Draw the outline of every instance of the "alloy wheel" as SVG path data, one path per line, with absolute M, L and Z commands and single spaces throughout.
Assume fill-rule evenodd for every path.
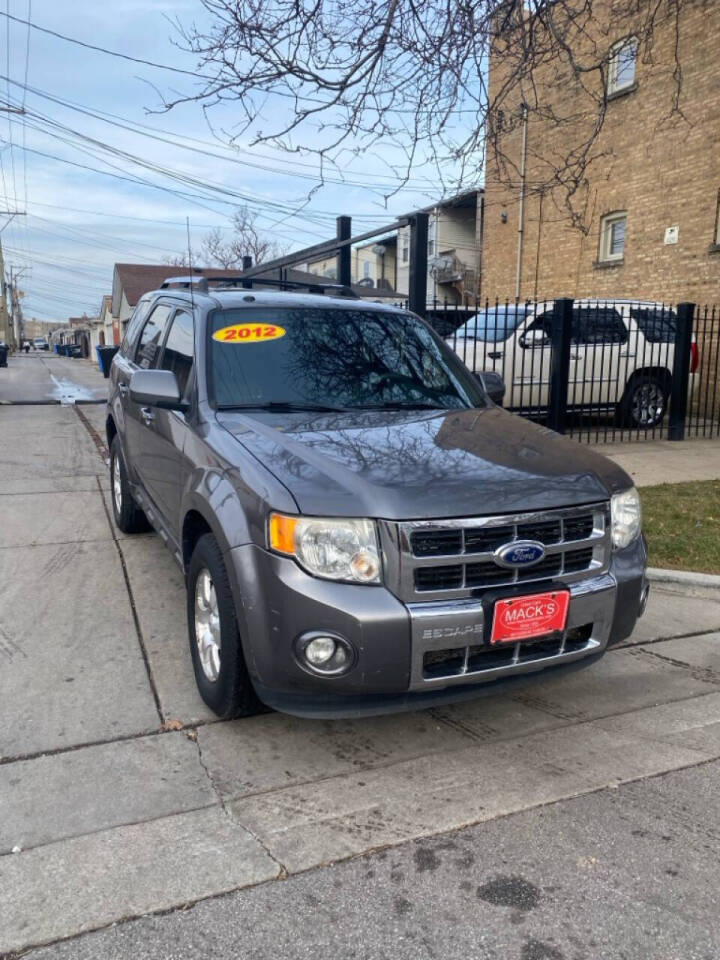
M 200 571 L 195 584 L 195 613 L 194 617 L 195 635 L 199 659 L 205 677 L 212 682 L 217 681 L 220 671 L 220 659 L 221 639 L 220 620 L 217 596 L 210 572 L 205 568 Z
M 113 496 L 116 513 L 119 516 L 122 510 L 122 485 L 120 459 L 118 455 L 113 458 L 112 469 L 112 486 Z
M 662 420 L 665 410 L 665 397 L 661 388 L 655 383 L 644 383 L 636 388 L 633 394 L 632 403 L 632 409 L 633 419 L 636 424 L 643 427 L 652 427 Z

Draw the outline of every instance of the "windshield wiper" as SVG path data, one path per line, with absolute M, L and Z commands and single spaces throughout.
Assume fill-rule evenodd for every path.
M 298 411 L 321 412 L 346 412 L 347 408 L 343 408 L 325 405 L 288 402 L 266 402 L 262 403 L 233 404 L 218 405 L 218 410 L 223 411 L 250 410 L 257 410 L 275 412 L 293 412 Z
M 353 407 L 353 409 L 362 410 L 436 410 L 455 409 L 437 404 L 430 404 L 418 402 L 395 402 L 389 401 L 381 404 L 370 404 Z

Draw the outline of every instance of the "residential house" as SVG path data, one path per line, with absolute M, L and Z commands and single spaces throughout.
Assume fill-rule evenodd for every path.
M 99 313 L 99 323 L 104 335 L 103 341 L 104 345 L 119 345 L 119 341 L 115 340 L 115 330 L 113 322 L 112 307 L 112 295 L 104 295 L 102 301 Z
M 427 292 L 428 302 L 464 303 L 474 300 L 477 291 L 482 237 L 483 190 L 472 189 L 420 211 L 429 213 L 428 242 L 428 269 Z M 394 292 L 398 297 L 406 299 L 409 293 L 410 227 L 403 227 L 393 234 L 353 247 L 351 260 L 352 278 L 354 284 L 367 288 L 377 296 Z M 303 269 L 321 276 L 334 278 L 336 274 L 336 259 L 334 255 L 302 263 Z
M 569 25 L 569 40 L 577 62 L 584 64 L 606 51 L 603 70 L 576 79 L 565 57 L 545 58 L 524 82 L 510 86 L 511 94 L 490 119 L 497 136 L 487 139 L 482 294 L 492 299 L 597 296 L 675 301 L 717 302 L 720 297 L 720 59 L 716 50 L 720 29 L 720 3 L 692 0 L 681 5 L 653 5 L 657 20 L 650 50 L 636 38 L 650 7 L 650 0 L 640 0 L 634 12 L 623 17 L 610 0 L 594 3 L 594 19 L 577 16 L 577 31 Z M 511 39 L 518 22 L 509 17 L 498 30 L 489 62 L 490 102 L 505 88 L 513 64 Z M 600 116 L 603 121 L 586 167 L 575 185 L 551 184 L 559 161 L 584 142 Z

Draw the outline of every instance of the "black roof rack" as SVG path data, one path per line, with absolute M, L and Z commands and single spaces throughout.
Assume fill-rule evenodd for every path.
M 178 286 L 186 288 L 194 287 L 204 293 L 208 293 L 210 285 L 235 289 L 251 289 L 257 286 L 266 286 L 284 291 L 301 290 L 306 290 L 311 293 L 322 295 L 326 294 L 353 299 L 360 299 L 357 293 L 349 286 L 340 284 L 309 281 L 282 280 L 269 278 L 247 277 L 240 274 L 236 276 L 181 276 L 167 278 L 161 285 L 161 289 L 166 289 L 172 286 Z
M 257 285 L 277 288 L 281 290 L 306 290 L 312 293 L 323 294 L 328 293 L 335 296 L 361 299 L 351 287 L 333 282 L 313 281 L 303 281 L 253 277 L 245 277 L 240 274 L 236 276 L 209 276 L 205 278 L 209 284 L 234 288 L 240 287 L 244 289 L 251 289 Z
M 179 286 L 187 288 L 194 286 L 198 287 L 203 292 L 208 292 L 208 286 L 206 278 L 202 276 L 180 276 L 176 277 L 170 277 L 162 282 L 160 289 L 166 289 L 172 286 Z

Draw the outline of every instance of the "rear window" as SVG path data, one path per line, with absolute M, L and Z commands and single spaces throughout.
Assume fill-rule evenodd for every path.
M 676 328 L 676 312 L 670 309 L 654 308 L 630 308 L 630 316 L 637 324 L 645 339 L 652 343 L 670 342 L 674 340 Z

